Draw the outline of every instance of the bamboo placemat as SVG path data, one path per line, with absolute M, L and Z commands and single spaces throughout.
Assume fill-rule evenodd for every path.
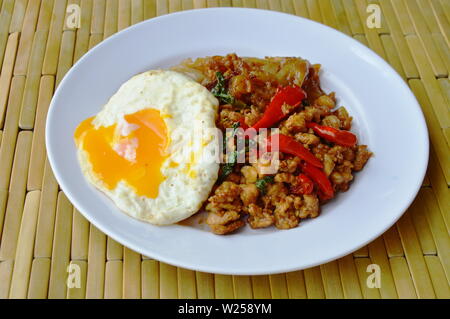
M 0 239 L 0 298 L 259 298 L 450 298 L 450 195 L 450 109 L 450 0 L 167 0 L 0 0 Z M 181 10 L 215 6 L 255 7 L 292 13 L 326 24 L 347 34 L 370 47 L 391 64 L 409 85 L 421 104 L 427 121 L 431 142 L 430 162 L 426 178 L 415 202 L 398 223 L 371 244 L 346 257 L 314 268 L 283 274 L 264 276 L 227 276 L 197 272 L 174 267 L 142 256 L 117 243 L 88 223 L 74 208 L 58 187 L 46 158 L 44 140 L 44 132 L 46 113 L 54 90 L 66 72 L 88 49 L 116 32 L 142 20 Z M 371 29 L 366 22 L 370 12 L 366 12 L 368 3 L 378 5 L 381 10 L 381 27 Z M 381 270 L 381 288 L 369 288 L 367 266 L 377 264 Z M 66 12 L 67 5 L 76 4 L 81 10 L 81 28 L 71 28 L 66 22 L 72 11 Z M 65 279 L 76 271 L 80 276 L 68 286 Z

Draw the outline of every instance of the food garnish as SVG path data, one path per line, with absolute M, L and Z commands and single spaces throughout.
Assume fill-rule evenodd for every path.
M 326 140 L 337 144 L 342 146 L 351 147 L 355 146 L 357 142 L 357 137 L 352 133 L 348 131 L 342 130 L 337 129 L 329 126 L 325 126 L 312 122 L 307 123 L 307 127 L 313 129 L 315 133 Z

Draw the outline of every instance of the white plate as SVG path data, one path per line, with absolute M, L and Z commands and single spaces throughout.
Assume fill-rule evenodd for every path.
M 133 26 L 111 37 L 97 46 L 77 62 L 64 78 L 54 95 L 47 118 L 46 139 L 49 159 L 60 186 L 71 201 L 91 223 L 122 244 L 142 254 L 173 265 L 201 271 L 228 274 L 269 274 L 302 269 L 321 264 L 348 254 L 375 239 L 390 227 L 406 210 L 419 190 L 428 163 L 428 135 L 422 112 L 415 98 L 405 83 L 387 63 L 363 45 L 341 33 L 318 23 L 290 15 L 263 10 L 228 8 L 215 8 L 181 12 L 152 19 Z M 323 212 L 318 218 L 302 222 L 298 228 L 282 231 L 274 229 L 252 230 L 247 226 L 244 230 L 230 236 L 216 236 L 202 226 L 192 227 L 178 225 L 158 227 L 134 219 L 122 213 L 102 194 L 89 185 L 84 178 L 78 165 L 73 137 L 74 130 L 82 120 L 97 113 L 123 82 L 141 71 L 174 65 L 184 58 L 232 53 L 244 56 L 299 56 L 323 65 L 321 77 L 324 89 L 335 91 L 340 105 L 345 105 L 354 119 L 354 130 L 363 144 L 367 144 L 375 154 L 363 171 L 357 174 L 350 190 L 323 207 Z

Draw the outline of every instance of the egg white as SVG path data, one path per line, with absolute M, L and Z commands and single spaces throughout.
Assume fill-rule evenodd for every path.
M 168 157 L 162 164 L 161 171 L 165 179 L 159 186 L 159 192 L 157 198 L 149 198 L 145 196 L 138 196 L 133 189 L 121 180 L 114 189 L 109 189 L 105 186 L 100 177 L 95 174 L 89 161 L 89 154 L 79 145 L 78 156 L 82 172 L 93 185 L 111 198 L 118 208 L 132 217 L 154 224 L 161 225 L 175 223 L 189 217 L 198 211 L 208 196 L 217 178 L 219 168 L 219 164 L 216 158 L 218 142 L 215 126 L 219 102 L 206 88 L 179 72 L 160 70 L 153 70 L 135 76 L 122 85 L 100 112 L 96 116 L 93 121 L 94 127 L 107 126 L 123 123 L 124 115 L 131 114 L 147 108 L 152 108 L 160 111 L 161 116 L 166 124 L 169 136 Z M 189 160 L 193 155 L 194 161 Z

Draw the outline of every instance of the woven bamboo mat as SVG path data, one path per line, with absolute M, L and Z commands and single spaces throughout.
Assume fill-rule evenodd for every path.
M 0 298 L 266 298 L 450 298 L 450 195 L 450 109 L 450 0 L 174 0 L 0 0 L 0 239 Z M 46 114 L 53 92 L 68 69 L 90 48 L 116 32 L 142 20 L 181 10 L 215 6 L 255 7 L 287 12 L 315 20 L 340 30 L 368 46 L 389 62 L 407 82 L 420 102 L 426 118 L 431 140 L 430 166 L 416 201 L 397 224 L 372 243 L 352 254 L 330 263 L 302 271 L 268 276 L 228 276 L 196 272 L 174 267 L 142 256 L 122 246 L 89 224 L 74 208 L 58 187 L 46 158 L 44 142 L 44 130 Z M 372 29 L 366 25 L 368 3 L 378 5 L 382 14 L 381 27 Z M 65 10 L 70 3 L 81 7 L 81 28 L 71 29 L 66 22 L 69 14 Z M 381 288 L 369 288 L 367 265 L 378 264 L 381 270 Z M 73 270 L 80 274 L 74 284 L 67 286 L 66 280 Z

